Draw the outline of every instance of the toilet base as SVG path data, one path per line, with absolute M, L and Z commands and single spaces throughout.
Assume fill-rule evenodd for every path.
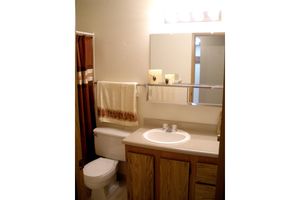
M 117 182 L 114 182 L 107 186 L 107 189 L 105 191 L 107 199 L 111 199 L 109 198 L 118 190 L 120 186 L 119 187 L 119 182 L 115 181 Z
M 93 189 L 91 195 L 91 200 L 108 200 L 113 194 L 113 193 L 117 191 L 119 187 L 119 183 L 118 182 L 114 182 L 109 185 L 108 186 L 97 189 Z
M 107 200 L 105 193 L 104 188 L 99 188 L 101 189 L 93 189 L 91 195 L 91 200 Z

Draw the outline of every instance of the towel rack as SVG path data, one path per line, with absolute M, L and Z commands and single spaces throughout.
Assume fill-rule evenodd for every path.
M 176 87 L 193 88 L 198 88 L 215 89 L 223 89 L 223 85 L 209 85 L 193 84 L 187 84 L 183 83 L 181 84 L 137 84 L 137 86 L 141 86 L 145 87 L 150 86 L 154 86 L 171 87 Z M 98 81 L 95 81 L 94 84 L 97 84 Z
M 148 85 L 146 84 L 137 84 L 137 86 L 142 86 L 146 87 Z M 97 84 L 98 81 L 95 81 L 94 84 Z
M 170 87 L 177 87 L 192 88 L 200 88 L 215 89 L 223 89 L 223 85 L 208 85 L 192 84 L 181 83 L 179 84 L 146 84 L 149 86 L 155 86 Z

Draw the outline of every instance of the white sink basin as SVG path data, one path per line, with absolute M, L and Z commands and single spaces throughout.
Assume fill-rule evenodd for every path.
M 156 128 L 158 129 L 151 129 L 147 131 L 143 134 L 143 137 L 147 140 L 151 142 L 163 144 L 173 144 L 185 142 L 189 140 L 191 135 L 186 132 L 181 130 L 179 130 L 172 132 L 167 132 L 164 130 L 160 128 Z

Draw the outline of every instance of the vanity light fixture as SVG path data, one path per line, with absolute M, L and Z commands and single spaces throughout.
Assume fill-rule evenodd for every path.
M 222 0 L 200 0 L 202 1 L 196 0 L 165 0 L 164 9 L 165 10 L 164 15 L 164 23 L 167 24 L 181 23 L 204 22 L 218 22 L 222 21 Z
M 176 12 L 176 14 L 172 15 L 170 14 L 166 16 L 165 16 L 164 20 L 165 24 L 179 23 L 183 23 L 202 22 L 217 22 L 222 21 L 222 17 L 221 19 L 222 14 L 221 10 L 215 10 L 211 11 L 204 11 L 200 13 L 198 12 L 195 13 L 191 11 L 189 12 Z

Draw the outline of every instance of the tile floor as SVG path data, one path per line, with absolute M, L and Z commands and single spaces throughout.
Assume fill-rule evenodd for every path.
M 127 191 L 126 184 L 122 183 L 124 184 L 121 183 L 119 188 L 114 192 L 113 193 L 112 195 L 108 196 L 108 200 L 127 200 Z
M 127 191 L 126 184 L 125 182 L 121 182 L 120 184 L 119 182 L 119 187 L 109 195 L 107 196 L 107 200 L 127 200 Z M 89 196 L 88 200 L 91 200 L 91 197 Z

